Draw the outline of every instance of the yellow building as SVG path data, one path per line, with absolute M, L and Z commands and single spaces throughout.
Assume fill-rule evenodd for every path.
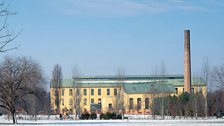
M 170 95 L 179 95 L 184 92 L 184 77 L 180 75 L 169 75 L 167 76 L 126 76 L 119 79 L 115 76 L 106 76 L 86 77 L 82 77 L 71 79 L 65 79 L 59 84 L 51 82 L 50 94 L 51 100 L 51 107 L 52 111 L 56 112 L 57 107 L 55 94 L 58 89 L 59 91 L 60 106 L 59 108 L 61 113 L 80 113 L 86 111 L 90 112 L 91 111 L 103 112 L 104 113 L 110 111 L 129 113 L 151 113 L 151 104 L 154 98 L 159 97 Z M 206 93 L 206 86 L 201 80 L 197 79 L 192 79 L 192 93 L 201 92 L 205 95 Z

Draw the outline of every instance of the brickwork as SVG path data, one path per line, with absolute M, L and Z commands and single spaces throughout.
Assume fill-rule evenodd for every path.
M 185 30 L 184 33 L 184 88 L 185 92 L 191 93 L 191 62 L 190 47 L 190 30 Z

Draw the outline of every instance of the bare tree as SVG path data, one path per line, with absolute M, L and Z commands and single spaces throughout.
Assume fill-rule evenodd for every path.
M 208 108 L 209 108 L 208 110 L 210 115 L 214 115 L 214 114 L 219 112 L 224 111 L 224 104 L 223 106 L 224 100 L 223 101 L 224 92 L 224 64 L 221 65 L 217 67 L 217 66 L 213 68 L 211 77 L 211 81 L 213 88 L 212 92 L 211 90 L 208 96 Z
M 171 96 L 169 96 L 170 99 L 169 104 L 170 102 L 169 107 L 170 115 L 174 117 L 175 118 L 177 116 L 178 112 L 178 97 L 175 95 Z
M 208 62 L 208 58 L 205 58 L 203 61 L 202 72 L 202 76 L 206 85 L 211 86 L 207 83 L 209 83 L 210 75 L 209 76 L 210 70 L 209 63 Z
M 81 78 L 80 80 L 81 73 L 77 66 L 75 66 L 73 70 L 73 76 L 72 74 L 73 78 L 73 83 L 74 91 L 73 95 L 74 99 L 73 102 L 74 100 L 74 106 L 76 118 L 77 118 L 77 117 L 81 112 L 81 104 L 80 106 L 82 97 L 81 84 Z
M 63 78 L 61 66 L 58 64 L 56 64 L 53 69 L 52 74 L 52 82 L 54 86 L 55 84 L 55 99 L 56 109 L 56 113 L 59 114 L 60 112 L 60 104 L 61 92 L 61 88 L 62 78 Z
M 194 100 L 192 102 L 193 106 L 194 110 L 193 108 L 194 112 L 194 115 L 197 119 L 198 117 L 198 104 L 200 104 L 200 102 L 198 100 L 199 97 L 195 94 L 196 90 L 199 91 L 199 88 L 198 90 L 199 87 L 196 88 L 194 88 L 194 92 L 192 92 L 193 94 L 192 95 L 193 99 L 190 100 Z M 192 81 L 193 79 L 192 83 L 196 85 L 200 84 L 201 82 L 201 78 L 200 80 L 201 77 L 196 73 L 194 73 L 193 77 Z
M 124 83 L 125 72 L 124 68 L 120 67 L 118 67 L 117 72 L 117 77 L 116 92 L 117 94 L 115 96 L 113 101 L 114 103 L 114 109 L 116 113 L 120 113 L 122 114 L 122 118 L 123 120 L 126 105 L 125 102 L 124 95 L 124 91 L 123 89 L 124 85 L 125 81 Z
M 208 110 L 207 95 L 208 89 L 210 89 L 211 88 L 209 82 L 210 77 L 209 72 L 210 74 L 209 70 L 210 72 L 209 68 L 208 59 L 207 57 L 203 62 L 203 66 L 202 71 L 203 76 L 202 76 L 205 83 L 207 85 L 205 97 L 205 114 L 207 119 Z
M 153 84 L 152 84 L 150 89 L 148 91 L 148 96 L 145 97 L 151 97 L 151 101 L 152 99 L 151 103 L 152 102 L 149 107 L 150 107 L 150 109 L 154 119 L 155 119 L 156 115 L 158 114 L 159 108 L 158 106 L 161 106 L 157 104 L 159 103 L 156 101 L 157 96 L 158 98 L 159 96 L 159 92 L 156 88 L 155 86 L 157 85 Z
M 224 110 L 224 101 L 223 96 L 224 98 L 224 94 L 223 90 L 215 90 L 217 91 L 209 92 L 208 95 L 208 109 L 209 107 L 208 112 L 209 116 L 213 116 L 217 114 L 219 112 L 223 112 Z
M 150 98 L 151 96 L 151 102 L 152 102 L 149 107 L 150 107 L 150 109 L 154 119 L 155 119 L 156 116 L 155 116 L 157 113 L 157 109 L 158 111 L 157 107 L 158 107 L 156 103 L 155 98 L 158 97 L 158 90 L 154 87 L 156 86 L 152 84 L 150 88 L 149 90 L 148 88 L 148 92 L 147 92 L 145 97 L 146 97 Z M 157 64 L 155 67 L 155 70 L 152 71 L 152 74 L 155 78 L 158 77 L 158 73 Z M 158 81 L 157 79 L 156 81 Z
M 166 80 L 165 76 L 167 73 L 167 69 L 165 64 L 163 60 L 161 63 L 161 68 L 160 79 L 160 83 L 165 84 L 166 84 Z M 166 95 L 163 91 L 161 94 L 160 92 L 161 98 L 161 114 L 163 120 L 164 118 L 164 96 L 166 96 Z
M 214 68 L 212 78 L 213 83 L 217 90 L 218 89 L 224 90 L 224 64 L 220 65 L 222 66 L 216 67 Z
M 12 47 L 8 47 L 8 46 L 19 34 L 20 33 L 16 34 L 13 34 L 13 32 L 9 31 L 7 21 L 9 15 L 12 15 L 16 13 L 14 12 L 9 11 L 8 7 L 10 7 L 7 4 L 6 0 L 2 0 L 0 3 L 0 24 L 1 22 L 0 31 L 0 53 L 3 52 L 9 51 L 10 50 L 18 48 L 16 46 Z
M 22 57 L 16 58 L 6 57 L 2 63 L 0 65 L 0 107 L 4 108 L 10 112 L 13 118 L 13 123 L 16 123 L 16 106 L 23 107 L 21 108 L 26 108 L 26 101 L 25 96 L 36 94 L 36 89 L 42 86 L 43 82 L 43 79 L 40 66 L 35 62 L 33 60 Z
M 27 113 L 27 114 L 32 115 L 33 119 L 37 120 L 36 119 L 36 116 L 39 114 L 49 114 L 50 106 L 50 104 L 48 94 L 43 88 L 37 88 L 35 92 L 36 95 L 30 95 L 26 96 L 26 107 L 24 108 Z
M 207 112 L 206 114 L 207 110 L 205 110 L 206 108 L 205 104 L 206 106 L 207 103 L 206 102 L 207 98 L 206 100 L 207 96 L 206 97 L 202 95 L 204 94 L 202 92 L 198 92 L 194 94 L 193 94 L 195 98 L 196 96 L 197 103 L 196 107 L 197 106 L 198 113 L 197 111 L 197 116 L 204 117 L 208 118 L 207 117 Z
M 214 92 L 208 92 L 207 98 L 208 104 L 208 116 L 213 116 L 216 112 L 216 99 L 217 97 Z M 219 95 L 218 97 L 220 97 Z

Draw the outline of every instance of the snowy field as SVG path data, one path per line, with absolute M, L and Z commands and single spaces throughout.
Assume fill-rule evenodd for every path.
M 163 120 L 151 120 L 153 119 L 145 120 L 57 120 L 50 118 L 52 119 L 46 120 L 41 120 L 41 119 L 36 121 L 34 120 L 18 120 L 18 126 L 30 126 L 34 125 L 51 126 L 55 125 L 58 126 L 102 126 L 224 126 L 224 119 L 209 119 L 205 120 L 201 119 L 187 119 Z M 12 120 L 8 120 L 4 118 L 6 117 L 1 116 L 0 119 L 0 125 L 9 126 L 7 125 L 12 125 Z

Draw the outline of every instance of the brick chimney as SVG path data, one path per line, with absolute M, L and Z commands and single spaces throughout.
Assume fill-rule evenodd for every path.
M 184 30 L 184 92 L 188 92 L 190 95 L 191 91 L 191 62 L 190 47 L 190 30 Z

